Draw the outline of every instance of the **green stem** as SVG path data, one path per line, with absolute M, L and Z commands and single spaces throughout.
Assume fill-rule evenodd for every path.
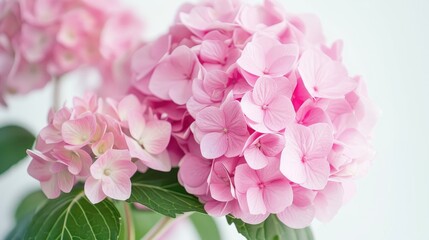
M 183 218 L 185 218 L 191 215 L 192 213 L 193 212 L 188 212 L 174 219 L 166 216 L 162 217 L 156 225 L 144 236 L 142 240 L 156 240 L 160 238 L 169 228 L 172 224 L 173 222 Z
M 59 109 L 60 101 L 60 94 L 61 90 L 60 81 L 60 77 L 54 77 L 53 80 L 53 92 L 52 107 L 54 111 L 57 111 Z
M 123 203 L 125 215 L 125 221 L 127 237 L 128 240 L 134 240 L 136 239 L 135 234 L 135 230 L 133 218 L 130 206 L 127 202 L 125 202 Z

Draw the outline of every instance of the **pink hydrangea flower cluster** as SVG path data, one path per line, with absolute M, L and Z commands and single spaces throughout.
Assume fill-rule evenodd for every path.
M 105 99 L 99 98 L 94 95 L 89 95 L 84 98 L 75 98 L 71 108 L 64 107 L 57 111 L 49 113 L 49 124 L 42 130 L 37 138 L 35 150 L 29 150 L 28 154 L 32 159 L 28 169 L 29 174 L 40 182 L 43 192 L 50 198 L 57 198 L 61 192 L 69 192 L 78 181 L 85 181 L 85 193 L 91 202 L 96 203 L 107 197 L 120 200 L 125 200 L 129 198 L 131 193 L 131 178 L 137 170 L 143 172 L 150 168 L 160 171 L 170 171 L 172 165 L 167 149 L 171 134 L 171 123 L 161 119 L 146 105 L 140 102 L 136 96 L 128 95 L 118 102 L 112 99 Z
M 124 78 L 118 71 L 118 66 L 127 71 L 129 64 L 123 60 L 139 43 L 142 29 L 142 23 L 132 12 L 123 8 L 118 0 L 107 1 L 103 0 L 4 0 L 0 4 L 0 97 L 6 93 L 19 93 L 24 94 L 30 91 L 45 86 L 51 79 L 60 77 L 64 74 L 83 66 L 90 66 L 98 69 L 110 88 L 122 87 L 113 80 Z M 126 75 L 126 80 L 130 77 Z
M 318 19 L 311 15 L 300 15 L 288 13 L 282 6 L 271 0 L 264 1 L 263 5 L 252 5 L 236 0 L 219 0 L 183 5 L 168 33 L 145 45 L 134 54 L 132 64 L 135 78 L 134 91 L 151 98 L 154 111 L 172 124 L 172 141 L 175 148 L 171 148 L 170 155 L 183 156 L 180 163 L 179 180 L 189 193 L 196 195 L 205 205 L 206 212 L 214 216 L 233 215 L 249 223 L 261 223 L 271 214 L 275 214 L 285 224 L 294 228 L 306 227 L 316 218 L 325 222 L 334 216 L 349 194 L 351 181 L 365 172 L 374 154 L 370 143 L 376 112 L 367 94 L 364 82 L 358 77 L 351 77 L 341 60 L 342 42 L 337 40 L 331 47 L 326 44 Z

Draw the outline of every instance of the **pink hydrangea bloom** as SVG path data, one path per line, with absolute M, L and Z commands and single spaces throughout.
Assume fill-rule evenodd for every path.
M 142 103 L 145 98 L 138 98 L 133 95 L 128 95 L 118 102 L 112 99 L 104 99 L 88 93 L 84 98 L 74 98 L 72 107 L 64 107 L 55 112 L 49 114 L 49 124 L 42 130 L 37 138 L 35 150 L 27 152 L 32 159 L 28 169 L 29 174 L 39 180 L 45 194 L 50 198 L 57 198 L 61 192 L 69 192 L 77 181 L 85 181 L 85 193 L 90 201 L 94 203 L 100 202 L 106 197 L 122 200 L 128 199 L 131 193 L 131 184 L 130 179 L 137 170 L 145 172 L 149 167 L 161 171 L 170 171 L 172 164 L 167 150 L 172 133 L 171 124 L 164 120 L 158 119 L 162 116 L 157 114 L 147 105 Z
M 237 101 L 230 101 L 221 106 L 221 108 L 213 107 L 207 107 L 197 114 L 196 121 L 196 131 L 198 131 L 199 139 L 201 143 L 201 152 L 204 157 L 210 159 L 217 158 L 223 155 L 230 157 L 234 157 L 240 154 L 248 135 L 247 126 L 239 104 Z
M 109 150 L 96 160 L 90 167 L 91 175 L 85 180 L 85 193 L 89 200 L 94 203 L 97 203 L 101 201 L 107 196 L 119 200 L 125 200 L 129 198 L 131 194 L 131 183 L 130 178 L 137 171 L 137 166 L 131 162 L 131 157 L 127 150 Z
M 215 216 L 230 214 L 249 223 L 261 223 L 271 214 L 276 214 L 283 223 L 294 228 L 302 228 L 310 225 L 314 218 L 325 220 L 332 218 L 342 204 L 344 193 L 354 178 L 365 173 L 374 155 L 371 145 L 371 135 L 378 112 L 369 99 L 363 80 L 350 76 L 341 58 L 342 42 L 338 41 L 331 45 L 327 44 L 317 17 L 309 14 L 291 14 L 275 1 L 265 0 L 263 4 L 248 4 L 238 0 L 223 0 L 184 5 L 177 13 L 175 22 L 168 32 L 139 50 L 132 62 L 135 77 L 134 88 L 141 94 L 155 97 L 152 104 L 163 105 L 162 109 L 156 108 L 173 126 L 171 142 L 176 142 L 182 152 L 178 155 L 177 148 L 170 150 L 177 156 L 183 156 L 179 164 L 179 180 L 189 193 L 196 195 L 203 202 L 208 213 Z

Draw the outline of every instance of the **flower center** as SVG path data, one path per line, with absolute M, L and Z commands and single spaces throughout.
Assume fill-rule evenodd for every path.
M 106 176 L 110 176 L 111 174 L 111 169 L 108 168 L 104 170 L 103 174 Z
M 228 133 L 229 130 L 226 128 L 224 128 L 223 131 L 225 134 Z
M 264 104 L 264 106 L 263 104 L 261 108 L 264 110 L 268 109 L 268 104 Z
M 265 184 L 261 182 L 261 183 L 258 184 L 258 187 L 261 189 L 265 188 Z

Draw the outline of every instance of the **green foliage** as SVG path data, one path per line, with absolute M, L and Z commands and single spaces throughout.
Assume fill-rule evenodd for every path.
M 170 217 L 176 217 L 177 214 L 182 214 L 186 212 L 193 212 L 193 211 L 205 213 L 203 206 L 195 196 L 188 194 L 182 186 L 178 183 L 177 176 L 177 169 L 174 169 L 167 173 L 150 170 L 143 174 L 136 174 L 132 179 L 132 191 L 131 198 L 127 201 L 132 202 L 137 202 L 157 212 Z
M 221 238 L 219 230 L 217 225 L 212 217 L 207 215 L 198 213 L 195 213 L 190 216 L 190 219 L 193 224 L 199 235 L 201 240 L 220 240 Z
M 4 173 L 11 167 L 27 156 L 26 150 L 31 148 L 34 142 L 35 138 L 29 131 L 21 127 L 13 125 L 9 125 L 0 128 L 0 174 Z
M 49 200 L 36 214 L 33 218 L 24 239 L 92 239 L 101 239 L 105 240 L 110 239 L 118 239 L 119 236 L 121 220 L 119 212 L 111 201 L 107 199 L 99 203 L 94 205 L 86 198 L 82 189 L 77 188 L 70 193 L 61 195 L 58 199 Z
M 263 222 L 259 224 L 254 225 L 245 223 L 239 219 L 227 216 L 227 220 L 229 224 L 234 223 L 237 229 L 237 231 L 249 240 L 312 240 L 314 239 L 312 234 L 310 228 L 300 229 L 293 229 L 288 227 L 278 220 L 278 219 L 275 215 L 271 215 Z

